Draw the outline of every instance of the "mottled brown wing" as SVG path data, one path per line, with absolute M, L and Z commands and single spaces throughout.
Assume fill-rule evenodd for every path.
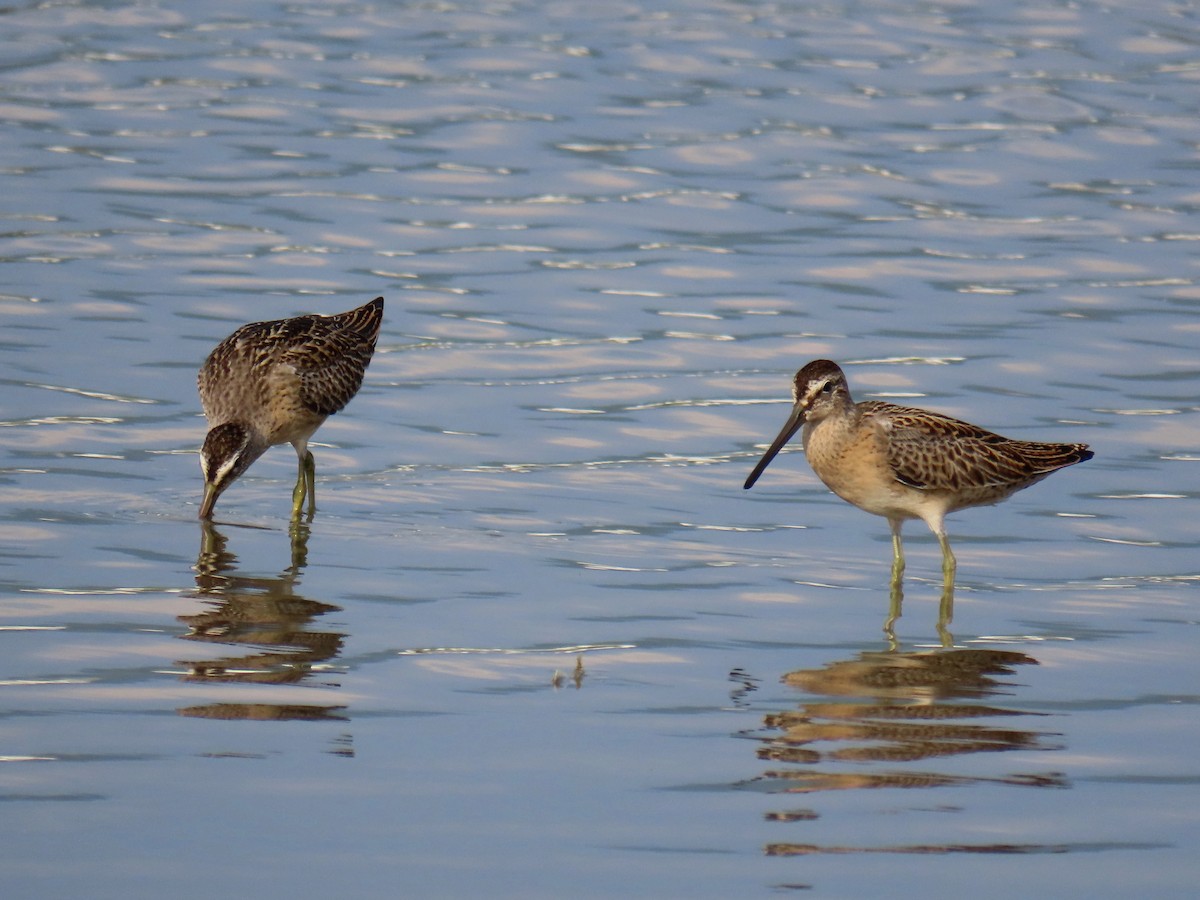
M 218 344 L 210 353 L 198 373 L 198 387 L 203 409 L 210 421 L 229 405 L 229 397 L 240 391 L 252 390 L 252 380 L 246 375 L 264 371 L 269 367 L 278 348 L 274 337 L 289 320 L 277 320 L 243 325 Z
M 1034 481 L 1055 470 L 1092 457 L 1085 445 L 1029 442 L 1009 439 L 966 422 L 928 411 L 869 401 L 859 406 L 887 433 L 888 462 L 897 479 L 907 485 L 925 490 L 943 490 L 957 492 L 1017 486 Z
M 291 343 L 280 361 L 295 368 L 300 385 L 300 399 L 305 406 L 319 414 L 330 415 L 339 411 L 353 398 L 361 386 L 365 372 L 374 352 L 382 321 L 383 302 L 381 298 L 362 307 L 331 317 L 302 317 L 281 323 L 290 326 L 294 323 L 298 333 L 292 336 L 295 343 Z

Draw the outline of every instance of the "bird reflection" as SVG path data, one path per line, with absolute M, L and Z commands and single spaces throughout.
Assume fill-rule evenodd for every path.
M 1056 749 L 1052 733 L 1017 726 L 1016 720 L 1039 714 L 978 702 L 1011 686 L 998 678 L 1012 673 L 1017 666 L 1038 664 L 1034 658 L 1019 652 L 991 649 L 953 649 L 913 652 L 862 652 L 852 659 L 837 661 L 818 669 L 797 670 L 783 676 L 784 683 L 819 697 L 790 710 L 766 715 L 758 756 L 774 765 L 756 781 L 778 794 L 814 796 L 827 791 L 888 788 L 930 788 L 983 782 L 1024 786 L 1065 787 L 1065 779 L 1057 773 L 1004 773 L 993 776 L 969 776 L 918 764 L 967 754 Z M 839 853 L 878 849 L 781 842 L 767 845 L 768 854 Z M 779 822 L 807 821 L 820 817 L 815 810 L 769 812 L 767 820 Z M 895 852 L 950 852 L 951 847 L 925 846 L 882 848 Z
M 902 614 L 903 596 L 903 568 L 893 565 L 889 585 L 889 611 L 882 628 L 891 649 L 896 650 L 898 645 L 895 633 L 895 624 Z M 954 583 L 944 585 L 940 596 L 938 616 L 935 626 L 942 648 L 953 648 L 954 638 L 949 628 L 953 618 L 954 602 Z
M 209 521 L 203 521 L 200 553 L 195 567 L 196 595 L 206 607 L 202 612 L 178 617 L 189 629 L 180 639 L 228 646 L 237 652 L 218 658 L 178 661 L 188 671 L 183 680 L 208 684 L 295 685 L 310 677 L 318 664 L 338 657 L 345 635 L 309 628 L 320 616 L 341 608 L 300 596 L 296 590 L 307 556 L 308 525 L 297 522 L 291 527 L 291 563 L 277 578 L 238 574 L 236 556 L 227 549 L 228 538 Z M 225 719 L 341 719 L 340 706 L 226 702 L 178 709 L 181 715 Z

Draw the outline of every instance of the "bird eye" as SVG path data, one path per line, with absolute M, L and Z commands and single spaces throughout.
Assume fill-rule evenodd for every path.
M 821 393 L 827 395 L 832 393 L 832 383 L 827 381 L 822 385 L 821 389 Z

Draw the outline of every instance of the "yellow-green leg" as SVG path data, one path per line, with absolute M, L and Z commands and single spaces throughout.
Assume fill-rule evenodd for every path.
M 937 537 L 942 550 L 943 558 L 943 587 L 939 607 L 939 614 L 937 629 L 943 646 L 950 647 L 953 643 L 953 637 L 948 629 L 953 617 L 954 589 L 956 574 L 956 559 L 949 545 L 947 537 L 944 532 L 938 532 Z
M 901 581 L 905 568 L 905 561 L 901 535 L 902 519 L 889 520 L 892 535 L 893 557 L 892 573 L 891 575 L 893 586 Z
M 299 519 L 306 496 L 308 500 L 308 518 L 312 518 L 315 511 L 315 460 L 311 452 L 307 450 L 300 456 L 298 476 L 293 492 L 293 498 L 292 519 Z
M 889 613 L 883 629 L 890 643 L 894 647 L 896 643 L 894 628 L 896 620 L 901 616 L 903 595 L 902 578 L 905 566 L 901 535 L 902 519 L 888 520 L 891 529 L 893 550 L 893 562 L 891 571 Z

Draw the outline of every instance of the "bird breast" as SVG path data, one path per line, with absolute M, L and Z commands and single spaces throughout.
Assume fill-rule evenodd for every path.
M 905 488 L 895 478 L 886 463 L 886 439 L 875 423 L 863 423 L 855 416 L 831 416 L 814 423 L 806 423 L 801 437 L 809 464 L 823 483 L 841 498 L 867 511 L 887 516 Z

